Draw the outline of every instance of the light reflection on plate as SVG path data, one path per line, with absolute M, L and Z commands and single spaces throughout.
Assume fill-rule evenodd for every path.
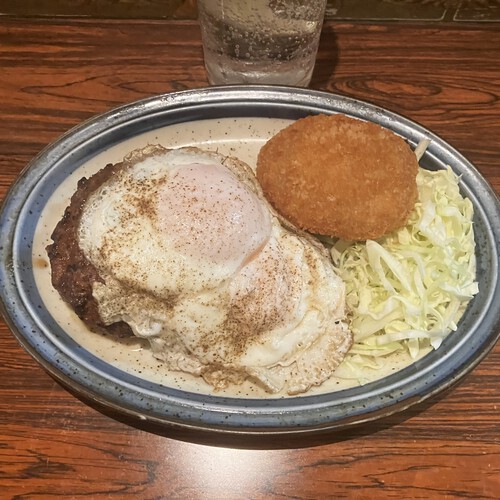
M 3 208 L 1 223 L 13 252 L 4 252 L 0 273 L 4 314 L 18 340 L 51 374 L 76 391 L 124 413 L 164 424 L 243 433 L 303 433 L 328 428 L 336 428 L 386 415 L 420 401 L 445 388 L 472 369 L 494 344 L 499 334 L 499 310 L 490 306 L 500 301 L 498 278 L 499 208 L 497 196 L 470 163 L 440 138 L 409 120 L 369 104 L 330 94 L 306 90 L 274 87 L 225 87 L 175 93 L 137 102 L 97 117 L 72 130 L 35 158 L 11 190 Z M 51 287 L 44 249 L 55 223 L 60 217 L 80 177 L 91 174 L 109 162 L 120 161 L 126 152 L 149 143 L 159 143 L 168 147 L 193 145 L 237 156 L 252 165 L 263 142 L 291 120 L 319 112 L 339 112 L 381 124 L 402 136 L 414 147 L 422 138 L 430 138 L 432 143 L 421 161 L 423 167 L 433 169 L 450 166 L 462 176 L 461 188 L 474 204 L 480 292 L 471 303 L 456 332 L 450 335 L 440 348 L 402 370 L 363 386 L 346 389 L 347 385 L 334 379 L 307 396 L 279 399 L 267 396 L 247 385 L 234 392 L 212 394 L 206 385 L 193 377 L 170 374 L 136 340 L 122 345 L 94 335 L 88 335 Z

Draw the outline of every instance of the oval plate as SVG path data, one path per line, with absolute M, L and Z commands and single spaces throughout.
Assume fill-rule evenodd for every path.
M 98 116 L 72 129 L 33 159 L 12 186 L 4 202 L 0 216 L 3 245 L 0 270 L 1 308 L 7 322 L 19 342 L 52 376 L 79 394 L 126 415 L 170 426 L 243 434 L 311 433 L 320 430 L 335 429 L 389 415 L 423 400 L 450 386 L 473 368 L 494 345 L 500 334 L 500 288 L 498 278 L 500 235 L 500 208 L 497 195 L 475 168 L 460 154 L 436 135 L 406 118 L 368 103 L 324 92 L 282 87 L 256 86 L 228 86 L 177 92 L 139 101 Z M 477 249 L 477 277 L 480 291 L 470 304 L 456 331 L 447 337 L 440 348 L 398 372 L 366 385 L 325 394 L 278 399 L 235 398 L 201 394 L 170 388 L 123 371 L 94 355 L 77 343 L 51 315 L 45 306 L 36 284 L 32 261 L 35 230 L 43 208 L 60 183 L 80 166 L 111 147 L 142 134 L 168 126 L 211 119 L 260 117 L 291 120 L 318 113 L 340 113 L 377 123 L 403 137 L 413 148 L 424 137 L 432 141 L 420 163 L 426 169 L 441 169 L 449 165 L 461 178 L 461 191 L 472 200 L 475 210 L 474 221 Z

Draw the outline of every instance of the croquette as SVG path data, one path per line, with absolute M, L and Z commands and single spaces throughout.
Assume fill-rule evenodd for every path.
M 302 229 L 322 235 L 337 237 L 350 241 L 376 239 L 406 223 L 417 199 L 416 177 L 418 169 L 416 156 L 404 140 L 392 132 L 376 124 L 337 114 L 309 116 L 298 120 L 276 134 L 261 148 L 257 162 L 257 176 L 267 198 L 280 214 Z

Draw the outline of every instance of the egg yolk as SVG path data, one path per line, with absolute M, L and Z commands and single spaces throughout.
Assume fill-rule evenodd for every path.
M 242 267 L 251 260 L 266 245 L 271 233 L 271 223 L 269 214 L 257 196 L 230 171 L 221 164 L 213 164 L 193 163 L 180 166 L 171 173 L 161 191 L 158 201 L 158 219 L 161 230 L 169 237 L 171 243 L 178 252 L 195 259 L 216 264 L 238 262 L 238 267 Z

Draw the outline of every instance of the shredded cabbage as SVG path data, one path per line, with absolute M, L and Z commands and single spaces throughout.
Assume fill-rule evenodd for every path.
M 473 208 L 471 201 L 459 194 L 459 179 L 450 168 L 433 172 L 420 168 L 417 177 L 419 198 L 406 226 L 376 241 L 369 240 L 364 243 L 335 242 L 331 250 L 332 256 L 346 285 L 346 302 L 350 315 L 350 325 L 354 338 L 354 344 L 345 362 L 352 372 L 360 376 L 364 368 L 378 369 L 384 365 L 384 357 L 405 349 L 413 359 L 429 348 L 437 349 L 446 335 L 457 328 L 457 323 L 469 301 L 477 292 L 474 231 L 472 222 Z

